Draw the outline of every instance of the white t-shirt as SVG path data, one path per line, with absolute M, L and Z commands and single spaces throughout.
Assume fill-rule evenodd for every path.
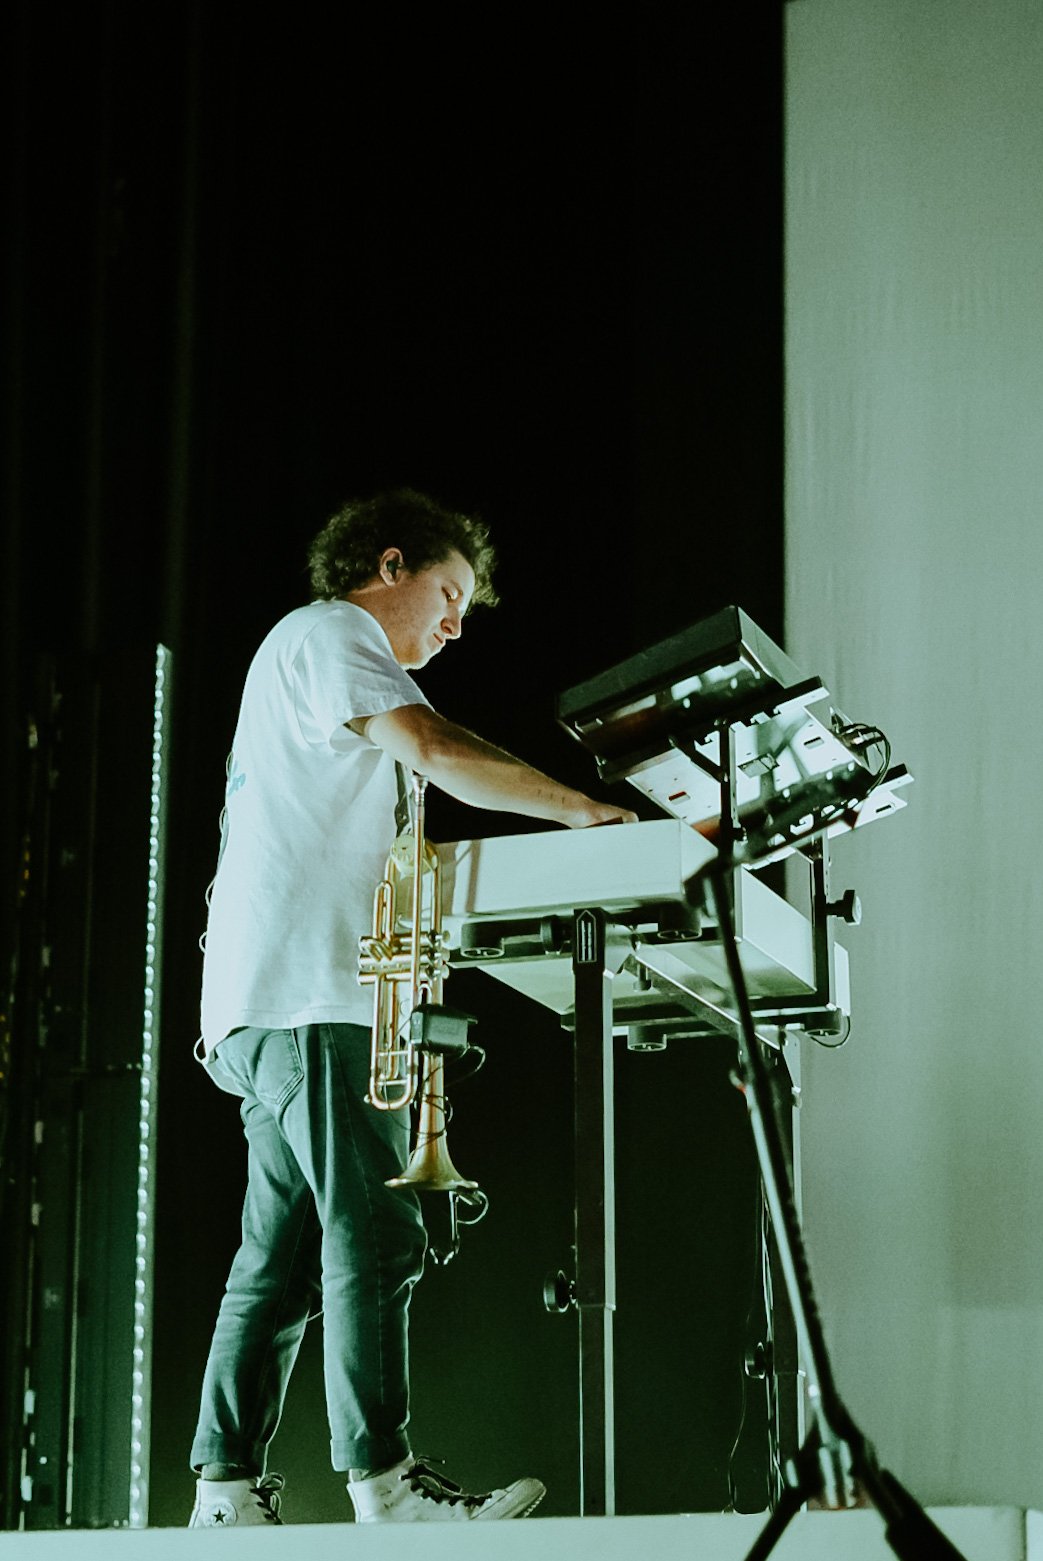
M 347 721 L 429 701 L 394 658 L 386 633 L 371 613 L 349 602 L 315 602 L 284 617 L 263 641 L 248 671 L 229 767 L 221 853 L 210 904 L 203 971 L 202 1038 L 205 1055 L 236 1026 L 283 1028 L 318 1022 L 372 1022 L 372 992 L 357 981 L 359 936 L 372 930 L 373 895 L 395 835 L 396 773 L 393 759 L 345 726 Z

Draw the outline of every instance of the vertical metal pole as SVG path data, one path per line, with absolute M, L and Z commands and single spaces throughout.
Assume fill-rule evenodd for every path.
M 726 719 L 717 723 L 719 739 L 719 777 L 721 810 L 718 849 L 723 858 L 731 855 L 740 833 L 736 792 L 736 747 L 734 726 Z
M 811 879 L 811 911 L 814 955 L 815 989 L 814 999 L 817 1005 L 833 1004 L 836 998 L 835 961 L 833 927 L 829 910 L 830 896 L 830 861 L 828 836 L 823 835 L 809 847 L 806 853 L 810 863 Z
M 731 859 L 741 838 L 737 794 L 736 734 L 734 725 L 725 718 L 718 723 L 719 745 L 719 775 L 721 810 L 720 819 L 720 831 L 717 844 L 721 860 Z M 739 882 L 740 868 L 733 868 L 731 888 L 731 904 L 737 935 L 741 938 L 743 933 L 742 914 L 742 898 Z
M 613 1314 L 615 1307 L 614 1088 L 612 1036 L 612 974 L 606 969 L 605 918 L 601 909 L 582 909 L 575 912 L 573 954 L 575 993 L 575 1046 L 576 1280 L 574 1297 L 579 1319 L 580 1515 L 612 1515 L 615 1509 L 614 1446 Z
M 770 1273 L 771 1313 L 769 1324 L 772 1342 L 771 1368 L 775 1379 L 773 1435 L 778 1462 L 776 1474 L 781 1478 L 789 1462 L 796 1457 L 807 1433 L 804 1394 L 804 1374 L 801 1365 L 797 1329 L 776 1236 L 769 1218 L 766 1258 Z M 763 1054 L 772 1080 L 773 1104 L 788 1164 L 797 1219 L 802 1216 L 800 1172 L 800 1036 L 779 1031 L 779 1052 Z M 774 1493 L 779 1498 L 782 1492 L 780 1487 Z

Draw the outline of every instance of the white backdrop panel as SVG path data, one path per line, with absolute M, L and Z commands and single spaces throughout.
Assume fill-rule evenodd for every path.
M 848 716 L 881 724 L 916 777 L 905 813 L 835 846 L 835 889 L 852 882 L 864 898 L 864 925 L 843 938 L 851 952 L 855 1031 L 845 1050 L 808 1056 L 803 1127 L 806 1225 L 841 1392 L 887 1462 L 923 1501 L 1043 1504 L 1043 1045 L 1038 1009 L 1043 962 L 1043 796 L 1043 4 L 1030 0 L 795 0 L 787 9 L 787 649 L 805 671 L 822 675 Z

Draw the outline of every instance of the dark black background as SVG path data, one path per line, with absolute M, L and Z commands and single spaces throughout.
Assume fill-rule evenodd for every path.
M 183 1523 L 192 1488 L 185 1464 L 210 1326 L 234 1245 L 243 1169 L 234 1103 L 211 1088 L 193 1062 L 204 890 L 213 869 L 224 763 L 247 662 L 273 620 L 307 598 L 303 553 L 312 534 L 342 499 L 404 482 L 484 516 L 499 546 L 502 607 L 468 620 L 463 638 L 421 680 L 436 708 L 574 785 L 599 791 L 590 758 L 553 724 L 555 692 L 732 600 L 777 638 L 782 632 L 781 7 L 670 8 L 624 25 L 596 11 L 497 11 L 467 24 L 440 11 L 286 9 L 93 1 L 62 12 L 20 3 L 11 21 L 5 94 L 6 186 L 3 645 L 6 820 L 14 816 L 21 725 L 37 651 L 144 653 L 160 636 L 174 649 L 176 682 L 161 1101 L 151 1521 Z M 547 1513 L 576 1511 L 574 1320 L 546 1317 L 539 1301 L 544 1270 L 569 1263 L 570 1110 L 568 1045 L 545 1013 L 475 973 L 453 995 L 480 1015 L 490 1064 L 458 1097 L 453 1158 L 490 1190 L 494 1207 L 454 1267 L 419 1286 L 414 1313 L 414 1446 L 446 1456 L 456 1477 L 483 1487 L 532 1471 L 548 1480 Z M 752 1284 L 755 1172 L 724 1044 L 619 1060 L 621 1510 L 715 1509 L 728 1501 L 725 1466 L 738 1426 L 744 1322 Z M 342 1518 L 346 1499 L 328 1468 L 318 1324 L 306 1344 L 272 1462 L 291 1476 L 297 1517 Z M 432 834 L 449 839 L 533 826 L 435 799 Z M 738 1454 L 741 1505 L 764 1505 L 759 1401 Z

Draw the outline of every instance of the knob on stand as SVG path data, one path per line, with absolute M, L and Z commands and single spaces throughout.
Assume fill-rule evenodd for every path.
M 574 1279 L 569 1279 L 561 1269 L 547 1275 L 543 1284 L 543 1303 L 546 1311 L 552 1314 L 565 1314 L 575 1303 L 576 1286 Z
M 860 899 L 855 890 L 847 890 L 837 900 L 828 902 L 826 908 L 827 914 L 843 921 L 849 925 L 860 925 L 862 918 L 862 908 Z

